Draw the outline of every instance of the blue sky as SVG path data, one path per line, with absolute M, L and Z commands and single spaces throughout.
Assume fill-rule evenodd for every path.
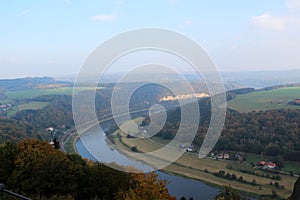
M 29 1 L 1 1 L 0 12 L 0 78 L 43 75 L 58 76 L 63 76 L 76 74 L 91 51 L 107 39 L 122 32 L 143 27 L 157 27 L 175 30 L 188 36 L 199 43 L 204 48 L 221 71 L 264 70 L 300 69 L 300 0 L 223 0 L 165 0 L 143 1 L 124 0 L 82 1 L 69 0 Z

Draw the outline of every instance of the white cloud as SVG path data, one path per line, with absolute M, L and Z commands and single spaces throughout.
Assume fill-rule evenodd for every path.
M 111 13 L 113 14 L 98 14 L 92 17 L 91 20 L 94 21 L 100 21 L 104 22 L 113 21 L 117 19 L 117 14 L 115 13 Z
M 18 13 L 18 16 L 24 16 L 30 13 L 32 11 L 28 9 L 26 9 L 21 11 Z
M 289 10 L 300 10 L 300 1 L 298 0 L 286 0 L 286 6 L 287 6 Z
M 285 17 L 277 17 L 266 13 L 259 16 L 253 16 L 251 19 L 254 25 L 260 26 L 260 27 L 269 29 L 278 30 L 283 30 L 285 27 L 285 21 L 286 21 Z

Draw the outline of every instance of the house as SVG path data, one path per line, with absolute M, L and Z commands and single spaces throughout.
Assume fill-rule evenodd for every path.
M 219 159 L 223 159 L 223 154 L 218 154 L 217 157 Z
M 265 166 L 266 164 L 266 162 L 264 161 L 262 161 L 260 162 L 259 163 L 260 166 Z
M 267 168 L 272 169 L 274 169 L 276 166 L 276 164 L 272 162 L 267 162 L 269 163 L 266 163 Z
M 299 106 L 300 104 L 300 99 L 296 99 L 288 103 L 291 105 L 295 105 Z
M 223 156 L 224 159 L 229 159 L 230 157 L 231 156 L 227 153 L 223 154 Z
M 293 101 L 296 102 L 294 103 L 300 104 L 300 99 L 297 99 Z
M 274 169 L 276 166 L 276 164 L 272 162 L 268 162 L 262 161 L 258 163 L 260 164 L 258 165 L 263 166 L 264 169 Z

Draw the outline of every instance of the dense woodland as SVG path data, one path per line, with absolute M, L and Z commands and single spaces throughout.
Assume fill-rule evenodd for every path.
M 30 125 L 26 123 L 18 122 L 20 121 L 10 119 L 0 118 L 0 143 L 4 143 L 6 141 L 20 141 L 27 138 L 36 138 L 41 139 L 43 138 L 41 134 L 37 131 Z
M 6 188 L 18 193 L 25 195 L 33 199 L 59 199 L 63 200 L 68 199 L 118 199 L 122 200 L 137 199 L 161 200 L 174 199 L 170 196 L 166 187 L 166 182 L 158 179 L 156 174 L 152 173 L 148 174 L 141 173 L 127 173 L 112 169 L 103 164 L 85 160 L 79 156 L 74 154 L 66 154 L 57 149 L 45 142 L 37 140 L 24 140 L 16 145 L 9 142 L 0 147 L 0 182 L 5 184 Z M 10 199 L 10 197 L 0 193 L 0 199 Z
M 215 147 L 215 150 L 230 150 L 237 151 L 260 154 L 262 153 L 265 155 L 282 157 L 285 160 L 296 161 L 300 161 L 300 110 L 296 109 L 287 109 L 273 110 L 245 113 L 240 113 L 236 111 L 227 109 L 225 124 L 220 138 Z M 201 117 L 197 134 L 194 143 L 197 147 L 201 145 L 208 128 L 210 117 L 210 99 L 204 99 L 199 101 Z M 180 124 L 180 109 L 177 109 L 169 112 L 167 121 L 164 127 L 157 135 L 166 139 L 170 139 L 174 137 Z M 149 118 L 146 118 L 144 124 L 149 123 Z M 192 123 L 190 126 L 194 126 Z

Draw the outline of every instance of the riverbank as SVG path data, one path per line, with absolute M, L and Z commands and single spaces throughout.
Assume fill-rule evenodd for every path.
M 229 185 L 236 189 L 252 196 L 263 195 L 271 195 L 273 190 L 282 198 L 287 198 L 292 192 L 293 183 L 296 181 L 296 178 L 288 176 L 281 175 L 281 179 L 282 180 L 278 181 L 279 185 L 284 185 L 284 188 L 278 188 L 274 186 L 275 181 L 272 179 L 257 176 L 240 172 L 233 169 L 228 168 L 229 161 L 221 160 L 214 160 L 209 158 L 199 159 L 196 154 L 189 153 L 185 153 L 175 162 L 160 171 L 165 172 L 168 174 L 172 174 L 179 176 L 185 177 L 189 179 L 198 180 L 214 187 L 222 188 L 225 185 Z M 155 140 L 145 139 L 141 140 L 137 140 L 133 138 L 128 138 L 123 135 L 121 140 L 117 139 L 120 137 L 114 137 L 115 143 L 119 147 L 130 151 L 133 146 L 136 146 L 139 152 L 148 152 L 153 151 L 160 148 L 168 142 L 167 140 L 162 140 L 156 137 Z M 247 184 L 240 182 L 236 180 L 229 180 L 225 178 L 221 178 L 214 175 L 220 171 L 225 171 L 225 173 L 232 175 L 233 173 L 237 177 L 243 177 L 243 179 Z M 77 139 L 73 136 L 72 147 L 76 150 Z M 124 134 L 118 130 L 113 134 Z M 256 184 L 248 184 L 253 182 L 254 179 Z M 271 181 L 274 185 L 269 185 Z
M 292 193 L 293 185 L 296 180 L 296 177 L 280 174 L 280 180 L 275 180 L 271 178 L 274 174 L 270 172 L 262 171 L 259 169 L 252 169 L 256 172 L 267 176 L 259 176 L 255 174 L 244 173 L 233 168 L 229 165 L 237 165 L 241 168 L 246 168 L 246 166 L 240 163 L 221 159 L 219 160 L 209 158 L 199 159 L 198 155 L 194 153 L 184 153 L 178 160 L 163 169 L 167 173 L 179 175 L 201 181 L 214 186 L 221 187 L 228 185 L 236 189 L 252 196 L 271 196 L 274 190 L 280 198 L 286 199 Z M 120 131 L 119 130 L 113 133 L 122 137 L 115 137 L 115 144 L 121 149 L 131 150 L 133 146 L 138 152 L 142 153 L 151 152 L 161 148 L 170 141 L 159 138 L 151 139 L 129 138 Z M 217 176 L 219 171 L 223 171 L 224 175 Z

